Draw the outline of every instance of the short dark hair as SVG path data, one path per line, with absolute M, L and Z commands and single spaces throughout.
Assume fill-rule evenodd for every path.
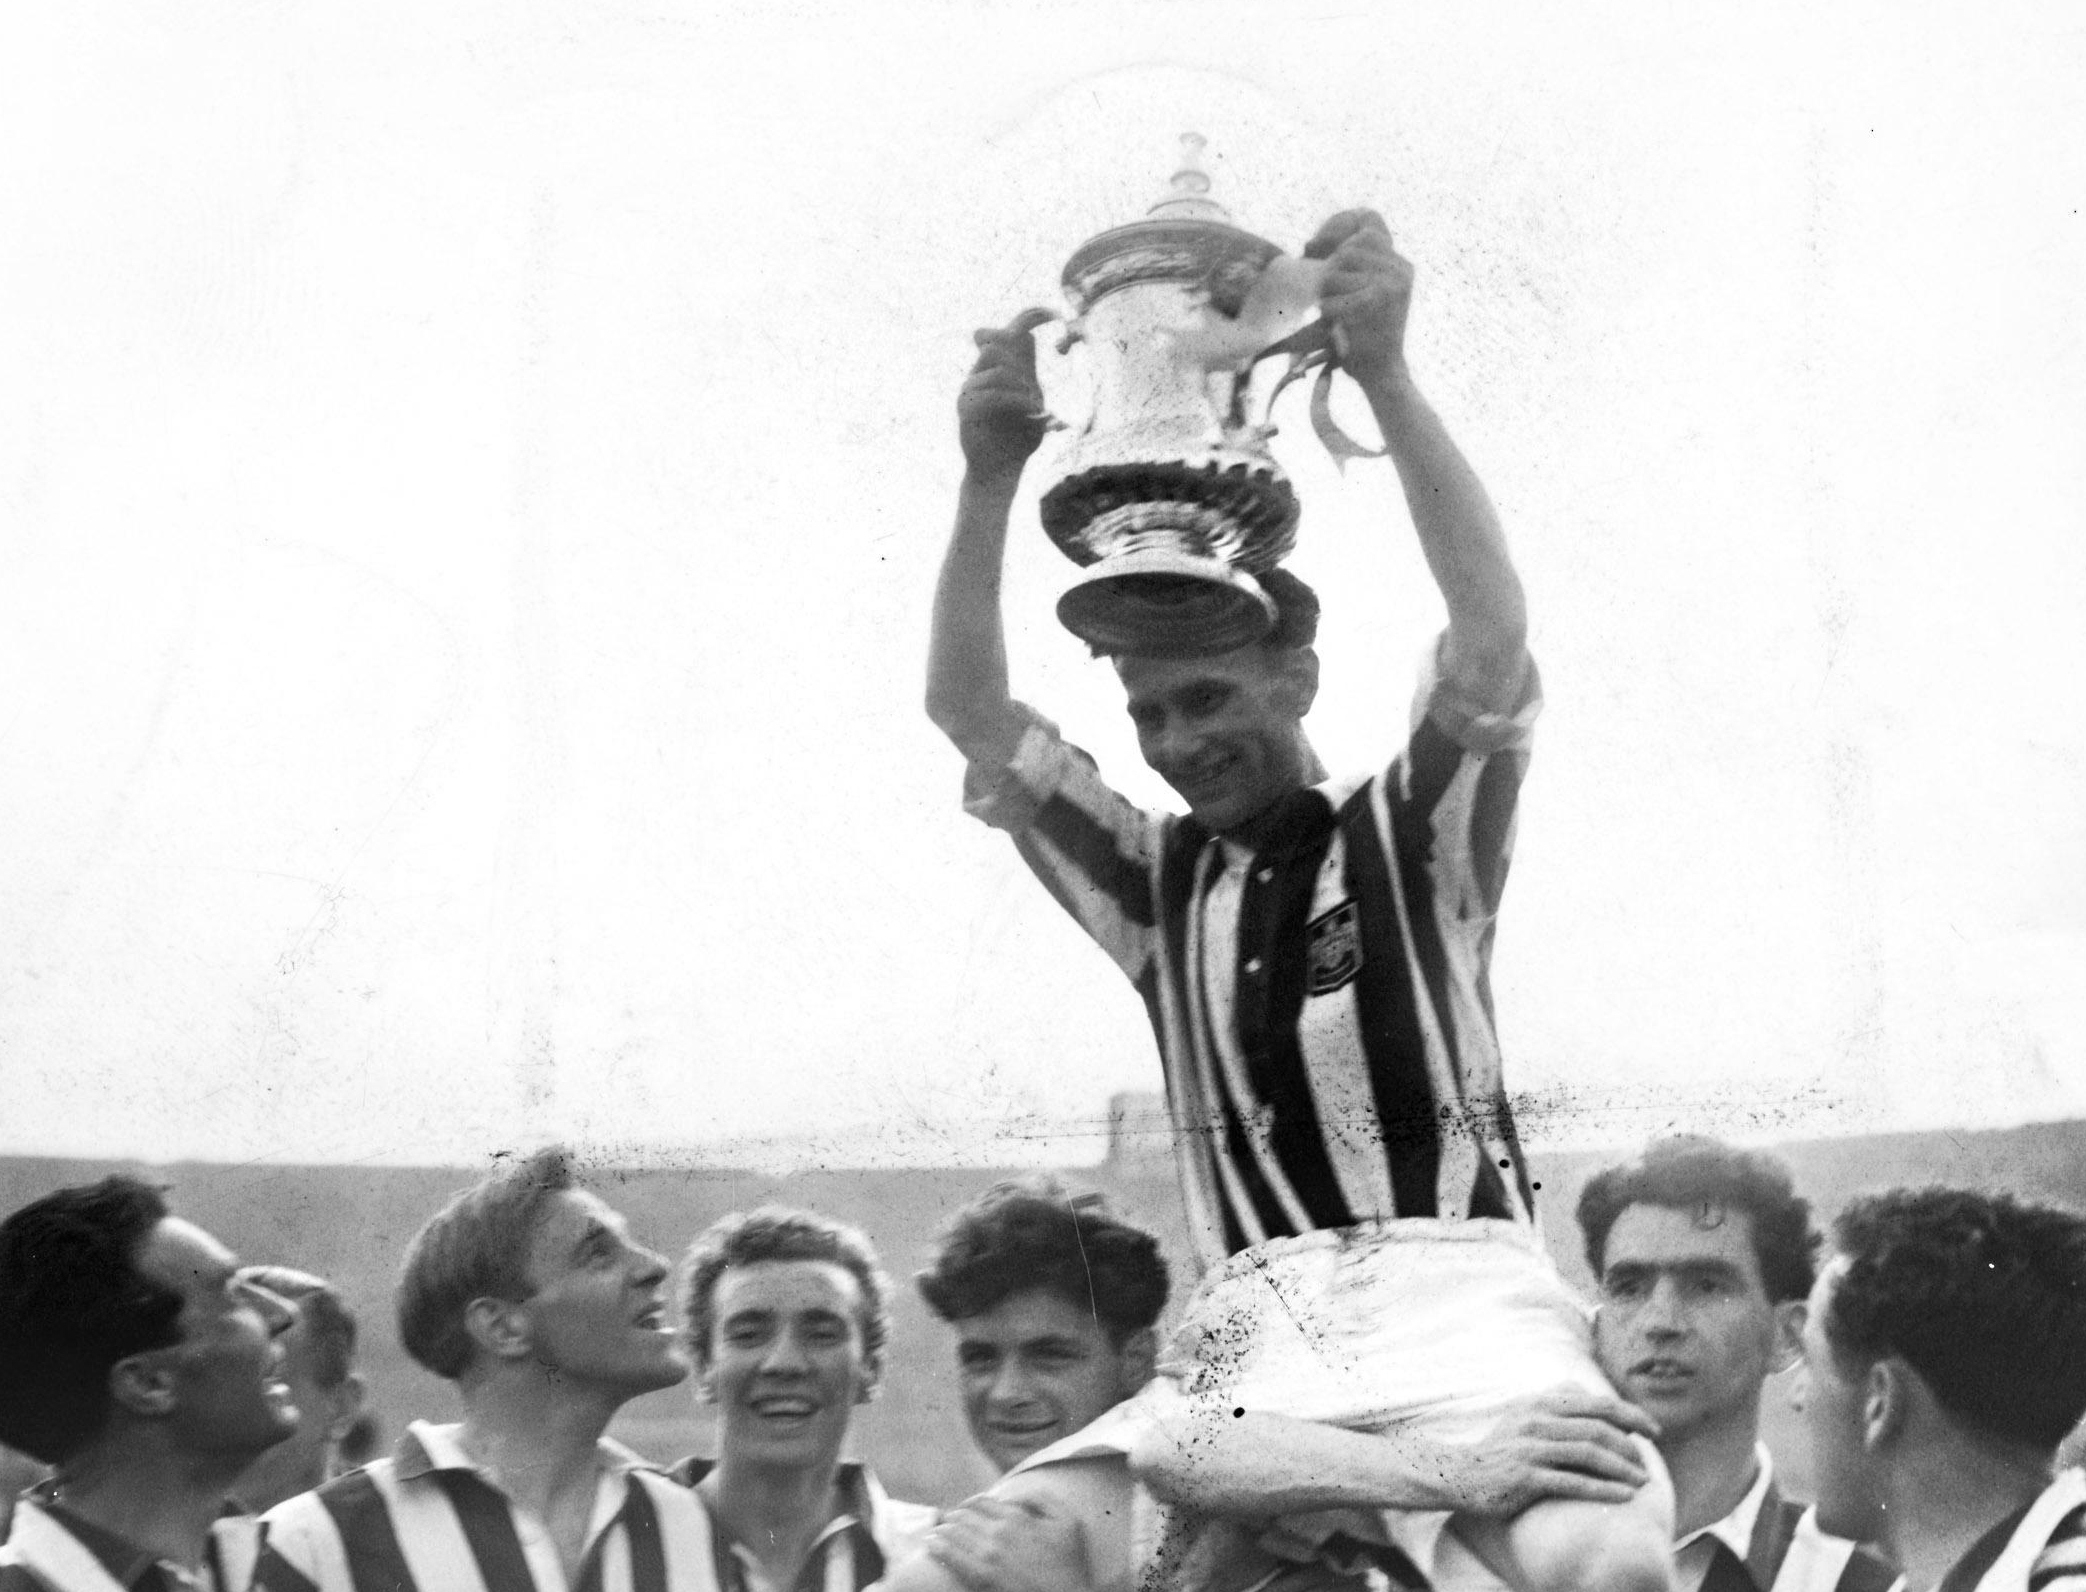
M 21 1207 L 0 1226 L 0 1441 L 50 1464 L 63 1464 L 99 1436 L 112 1414 L 109 1374 L 120 1360 L 180 1342 L 181 1293 L 140 1274 L 136 1263 L 152 1232 L 170 1212 L 160 1191 L 132 1177 L 112 1176 L 90 1186 L 66 1187 Z
M 554 1146 L 505 1164 L 484 1180 L 453 1197 L 413 1238 L 406 1252 L 397 1293 L 398 1330 L 402 1344 L 414 1359 L 437 1375 L 453 1381 L 469 1367 L 476 1350 L 464 1321 L 469 1304 L 480 1297 L 524 1301 L 535 1287 L 527 1271 L 528 1255 L 548 1196 L 576 1187 L 571 1152 Z
M 1170 1292 L 1168 1270 L 1155 1237 L 1109 1213 L 1100 1195 L 1073 1195 L 1052 1178 L 1033 1178 L 999 1183 L 956 1213 L 939 1233 L 931 1265 L 915 1277 L 920 1295 L 939 1318 L 952 1323 L 986 1313 L 1016 1294 L 1042 1288 L 1095 1315 L 1118 1346 L 1133 1332 L 1153 1326 Z
M 725 1215 L 698 1236 L 684 1258 L 681 1302 L 685 1339 L 699 1366 L 710 1364 L 716 1288 L 726 1270 L 767 1262 L 812 1261 L 839 1265 L 855 1278 L 862 1294 L 861 1326 L 866 1359 L 879 1366 L 889 1333 L 888 1281 L 869 1238 L 858 1228 L 811 1211 L 768 1204 L 752 1211 Z
M 1275 567 L 1257 576 L 1259 583 L 1276 606 L 1275 625 L 1263 644 L 1282 650 L 1298 650 L 1315 645 L 1321 608 L 1317 593 L 1310 585 L 1286 569 Z
M 1851 1202 L 1834 1225 L 1835 1244 L 1846 1263 L 1830 1296 L 1824 1323 L 1825 1338 L 1844 1365 L 1899 1357 L 1915 1370 L 1943 1407 L 1969 1428 L 2006 1442 L 2052 1453 L 2086 1410 L 2086 1219 L 2069 1211 L 2019 1202 L 2009 1195 L 1933 1187 L 1895 1190 Z
M 1742 1150 L 1707 1137 L 1681 1136 L 1652 1142 L 1637 1160 L 1605 1169 L 1593 1177 L 1581 1193 L 1576 1211 L 1587 1261 L 1597 1280 L 1602 1276 L 1609 1233 L 1625 1208 L 1640 1204 L 1680 1210 L 1739 1210 L 1749 1215 L 1754 1252 L 1767 1297 L 1777 1303 L 1805 1299 L 1814 1281 L 1820 1237 L 1812 1225 L 1810 1204 L 1796 1193 L 1790 1172 L 1780 1160 L 1764 1153 Z
M 357 1338 L 357 1319 L 338 1290 L 323 1278 L 293 1268 L 272 1265 L 248 1267 L 243 1274 L 249 1281 L 295 1307 L 306 1329 L 315 1381 L 328 1391 L 339 1387 L 352 1371 Z

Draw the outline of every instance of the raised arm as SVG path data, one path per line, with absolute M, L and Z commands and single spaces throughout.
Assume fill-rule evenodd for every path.
M 1441 673 L 1466 698 L 1487 711 L 1510 712 L 1517 706 L 1526 678 L 1526 605 L 1496 512 L 1481 482 L 1415 384 L 1405 358 L 1404 339 L 1415 270 L 1395 249 L 1385 223 L 1374 210 L 1351 210 L 1330 218 L 1306 247 L 1305 256 L 1328 261 L 1321 291 L 1321 311 L 1338 330 L 1342 366 L 1364 390 L 1400 479 L 1426 561 L 1446 603 L 1449 620 Z
M 1003 328 L 977 331 L 978 358 L 958 397 L 959 436 L 966 466 L 959 492 L 956 522 L 937 585 L 930 645 L 926 706 L 930 718 L 973 762 L 998 763 L 1012 757 L 1023 731 L 1023 720 L 1010 699 L 1001 607 L 1001 580 L 1009 513 L 1023 467 L 1045 433 L 1042 396 L 1036 372 L 1034 328 L 1051 318 L 1047 311 L 1030 308 Z

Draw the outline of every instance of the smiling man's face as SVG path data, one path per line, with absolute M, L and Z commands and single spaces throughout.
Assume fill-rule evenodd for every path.
M 956 1321 L 959 1376 L 966 1421 L 979 1448 L 1002 1471 L 1091 1423 L 1141 1387 L 1150 1374 L 1149 1333 L 1132 1334 L 1129 1344 L 1118 1345 L 1089 1309 L 1043 1287 L 1010 1296 L 988 1311 Z
M 1316 691 L 1316 659 L 1312 653 L 1254 646 L 1215 656 L 1186 658 L 1119 657 L 1115 664 L 1144 760 L 1175 789 L 1199 821 L 1218 833 L 1237 829 L 1310 782 L 1311 758 L 1300 727 Z
M 712 1309 L 712 1336 L 704 1382 L 719 1411 L 722 1458 L 806 1467 L 829 1465 L 837 1458 L 855 1406 L 865 1400 L 876 1379 L 865 1336 L 865 1299 L 861 1283 L 844 1265 L 822 1260 L 775 1260 L 728 1267 L 717 1279 Z
M 136 1359 L 162 1361 L 172 1372 L 177 1396 L 171 1416 L 186 1451 L 244 1461 L 291 1436 L 300 1414 L 282 1377 L 283 1350 L 278 1340 L 293 1318 L 284 1303 L 247 1281 L 230 1251 L 211 1235 L 183 1219 L 167 1217 L 154 1228 L 137 1257 L 138 1274 L 181 1295 L 180 1341 L 172 1347 L 144 1352 Z
M 1595 1338 L 1600 1365 L 1621 1394 L 1660 1422 L 1663 1441 L 1681 1438 L 1721 1421 L 1756 1420 L 1762 1385 L 1777 1363 L 1794 1357 L 1801 1302 L 1774 1303 L 1766 1293 L 1754 1244 L 1750 1213 L 1707 1203 L 1685 1208 L 1635 1203 L 1618 1215 L 1605 1246 Z

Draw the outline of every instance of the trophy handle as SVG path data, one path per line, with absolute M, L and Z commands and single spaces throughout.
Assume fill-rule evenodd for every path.
M 1268 436 L 1276 432 L 1272 420 L 1275 403 L 1288 386 L 1315 368 L 1318 373 L 1309 408 L 1314 433 L 1341 471 L 1350 460 L 1386 457 L 1389 447 L 1367 448 L 1355 441 L 1330 414 L 1331 381 L 1347 348 L 1343 328 L 1328 324 L 1321 316 L 1262 350 L 1249 363 L 1249 371 L 1267 358 L 1287 356 L 1289 364 L 1268 395 L 1262 423 Z
M 1083 320 L 1070 319 L 1051 311 L 1046 319 L 1038 321 L 1031 329 L 1032 333 L 1054 321 L 1062 323 L 1064 329 L 1056 342 L 1054 352 L 1061 357 L 1065 356 L 1075 344 L 1084 340 Z M 1070 429 L 1067 423 L 1044 407 L 1030 417 L 1042 423 L 1046 433 Z

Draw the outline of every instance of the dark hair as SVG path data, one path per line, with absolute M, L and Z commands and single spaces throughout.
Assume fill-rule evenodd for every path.
M 482 1297 L 521 1302 L 535 1290 L 527 1270 L 529 1250 L 539 1225 L 542 1203 L 551 1195 L 575 1187 L 572 1157 L 563 1147 L 550 1147 L 505 1165 L 473 1187 L 456 1195 L 420 1229 L 407 1248 L 397 1293 L 398 1330 L 403 1347 L 417 1361 L 438 1376 L 453 1380 L 467 1370 L 476 1350 L 464 1321 L 469 1304 Z
M 879 1365 L 889 1331 L 888 1282 L 870 1240 L 860 1229 L 806 1210 L 771 1205 L 722 1217 L 697 1237 L 685 1256 L 681 1303 L 686 1342 L 699 1365 L 710 1364 L 716 1287 L 728 1269 L 767 1262 L 812 1261 L 839 1265 L 857 1279 L 862 1297 L 860 1326 L 867 1360 Z
M 1260 574 L 1257 579 L 1276 607 L 1275 626 L 1263 644 L 1282 650 L 1298 650 L 1315 645 L 1320 615 L 1320 601 L 1314 589 L 1288 570 L 1277 567 Z
M 0 1229 L 0 1441 L 53 1465 L 64 1463 L 99 1436 L 111 1415 L 110 1373 L 116 1364 L 133 1355 L 178 1344 L 183 1295 L 138 1273 L 136 1261 L 154 1229 L 169 1213 L 161 1192 L 134 1178 L 114 1175 L 91 1186 L 62 1188 L 13 1212 Z
M 938 1317 L 953 1322 L 983 1314 L 1016 1294 L 1042 1288 L 1097 1316 L 1118 1346 L 1133 1332 L 1153 1326 L 1170 1292 L 1167 1266 L 1152 1235 L 1110 1214 L 1099 1195 L 1073 1196 L 1053 1179 L 1036 1178 L 998 1183 L 952 1217 L 939 1234 L 932 1264 L 915 1278 L 920 1294 Z
M 357 1319 L 341 1295 L 325 1278 L 284 1266 L 254 1266 L 243 1272 L 248 1281 L 294 1306 L 305 1328 L 315 1382 L 328 1391 L 340 1387 L 352 1370 L 357 1338 Z
M 1587 1260 L 1597 1280 L 1603 1273 L 1610 1230 L 1625 1209 L 1635 1204 L 1704 1212 L 1737 1210 L 1749 1215 L 1753 1250 L 1768 1299 L 1777 1303 L 1805 1299 L 1814 1283 L 1819 1237 L 1811 1223 L 1810 1204 L 1796 1193 L 1790 1171 L 1774 1156 L 1739 1149 L 1705 1137 L 1683 1136 L 1653 1142 L 1636 1161 L 1605 1169 L 1590 1180 L 1580 1195 L 1576 1211 Z
M 1824 1324 L 1825 1337 L 1842 1363 L 1871 1363 L 1894 1355 L 1913 1367 L 1943 1407 L 1968 1427 L 2005 1442 L 2053 1452 L 2086 1409 L 2086 1220 L 2071 1212 L 2019 1202 L 2010 1196 L 1943 1188 L 1899 1189 L 1854 1201 L 1838 1218 L 1833 1235 L 1846 1264 L 1831 1292 Z

